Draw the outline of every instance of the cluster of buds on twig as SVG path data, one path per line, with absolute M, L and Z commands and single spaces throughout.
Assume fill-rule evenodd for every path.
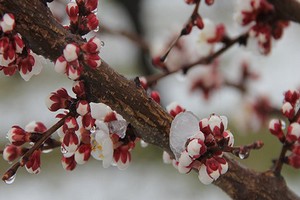
M 3 15 L 3 16 L 0 22 L 0 68 L 6 76 L 12 76 L 18 71 L 23 79 L 27 81 L 34 75 L 38 75 L 41 71 L 42 67 L 41 65 L 36 65 L 36 62 L 32 52 L 24 43 L 20 34 L 14 31 L 15 25 L 15 19 L 13 14 L 7 13 Z
M 270 132 L 280 140 L 283 144 L 283 150 L 290 151 L 289 155 L 283 155 L 285 156 L 282 161 L 296 168 L 300 168 L 300 120 L 299 109 L 300 95 L 299 91 L 295 90 L 288 90 L 284 95 L 284 100 L 281 111 L 284 116 L 288 119 L 290 123 L 287 128 L 286 133 L 285 132 L 285 122 L 281 120 L 277 119 L 272 119 L 269 124 L 269 128 Z
M 190 90 L 193 91 L 200 89 L 203 93 L 206 100 L 209 98 L 212 92 L 220 88 L 224 83 L 224 78 L 222 74 L 220 73 L 219 68 L 219 63 L 216 61 L 210 65 L 206 67 L 203 67 L 195 68 L 195 70 L 192 70 L 186 75 L 191 79 L 191 83 Z M 197 69 L 199 69 L 198 73 Z
M 47 129 L 43 123 L 33 121 L 27 125 L 24 130 L 18 126 L 14 126 L 8 131 L 7 135 L 8 141 L 9 139 L 10 144 L 5 147 L 3 151 L 3 159 L 9 162 L 12 162 L 19 157 L 24 155 L 32 146 L 36 142 L 40 139 L 42 135 Z M 33 152 L 30 157 L 24 162 L 26 170 L 30 173 L 37 174 L 40 172 L 41 161 L 40 158 L 43 148 L 45 150 L 45 154 L 49 150 L 45 149 L 50 144 L 46 143 L 52 141 L 48 140 L 43 146 Z
M 101 64 L 101 59 L 99 55 L 102 44 L 101 40 L 95 37 L 93 37 L 87 42 L 83 44 L 79 47 L 78 45 L 74 44 L 67 44 L 63 52 L 63 55 L 58 58 L 55 63 L 55 70 L 59 73 L 65 74 L 72 80 L 78 80 L 82 72 L 84 67 L 83 65 L 85 65 L 93 69 L 98 68 Z
M 191 112 L 186 112 L 178 105 L 173 107 L 168 111 L 176 114 L 171 126 L 170 135 L 170 147 L 176 159 L 172 159 L 165 151 L 163 157 L 165 163 L 173 163 L 174 167 L 177 168 L 180 173 L 188 173 L 193 169 L 199 171 L 199 180 L 205 184 L 209 184 L 218 179 L 219 176 L 227 172 L 228 168 L 228 164 L 226 160 L 223 156 L 225 151 L 231 153 L 243 159 L 248 157 L 251 149 L 258 149 L 262 147 L 262 142 L 255 142 L 254 144 L 240 147 L 233 147 L 234 143 L 234 138 L 232 133 L 227 128 L 228 119 L 224 116 L 220 116 L 213 114 L 208 118 L 200 120 Z
M 288 26 L 288 21 L 280 20 L 276 17 L 274 6 L 266 0 L 244 0 L 239 2 L 238 11 L 236 18 L 239 23 L 244 26 L 251 25 L 250 32 L 250 37 L 256 38 L 260 50 L 262 54 L 269 54 L 271 50 L 272 46 L 272 38 L 276 40 L 280 39 L 283 33 L 284 28 Z
M 96 15 L 97 8 L 98 4 L 98 0 L 76 0 L 75 2 L 71 2 L 67 4 L 66 11 L 68 15 L 70 20 L 70 24 L 67 28 L 73 33 L 75 34 L 84 35 L 93 30 L 98 31 L 99 21 Z
M 104 104 L 88 102 L 86 99 L 85 89 L 82 81 L 76 81 L 73 87 L 73 91 L 76 95 L 76 99 L 71 97 L 64 88 L 63 88 L 51 93 L 47 100 L 47 105 L 50 111 L 56 111 L 60 109 L 65 109 L 66 111 L 57 115 L 57 118 L 65 118 L 63 126 L 57 130 L 61 140 L 61 151 L 63 155 L 62 161 L 63 167 L 67 170 L 73 170 L 77 164 L 83 164 L 87 162 L 91 156 L 98 160 L 103 160 L 103 167 L 108 167 L 111 165 L 117 165 L 119 169 L 126 169 L 131 159 L 130 151 L 133 149 L 137 138 L 127 129 L 128 123 L 123 118 L 123 117 L 114 111 L 108 106 Z

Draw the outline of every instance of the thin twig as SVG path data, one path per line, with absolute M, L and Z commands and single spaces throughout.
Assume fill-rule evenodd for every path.
M 63 125 L 66 118 L 70 116 L 70 114 L 68 114 L 61 119 L 55 124 L 45 132 L 43 134 L 41 138 L 23 155 L 19 161 L 9 168 L 3 176 L 2 179 L 4 181 L 10 179 L 17 171 L 20 166 L 24 166 L 34 151 L 42 147 L 40 146 L 43 145 L 46 140 L 49 139 L 52 134 L 59 128 Z
M 243 34 L 233 39 L 229 40 L 224 44 L 226 45 L 214 53 L 206 57 L 201 58 L 198 60 L 192 63 L 187 64 L 175 70 L 166 72 L 164 73 L 156 74 L 146 77 L 148 85 L 150 86 L 154 84 L 159 80 L 169 75 L 177 72 L 182 70 L 186 72 L 186 71 L 195 66 L 200 64 L 204 64 L 206 65 L 210 63 L 215 59 L 221 55 L 225 52 L 231 47 L 235 44 L 245 40 L 248 36 L 248 32 Z

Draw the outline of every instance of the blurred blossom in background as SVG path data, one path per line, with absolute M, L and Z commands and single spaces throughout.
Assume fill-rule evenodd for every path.
M 91 199 L 171 199 L 230 199 L 219 188 L 212 186 L 205 186 L 201 184 L 195 174 L 181 175 L 171 166 L 162 164 L 162 150 L 150 146 L 146 149 L 138 148 L 133 151 L 133 157 L 131 165 L 127 170 L 121 171 L 112 167 L 105 170 L 100 162 L 91 161 L 72 172 L 65 172 L 61 166 L 60 159 L 61 155 L 58 150 L 42 156 L 42 172 L 38 175 L 30 175 L 20 168 L 15 181 L 11 186 L 1 182 L 0 197 L 19 199 L 27 196 L 33 199 L 82 199 L 87 197 Z M 245 102 L 262 95 L 269 96 L 272 105 L 280 107 L 283 97 L 283 92 L 288 89 L 299 88 L 300 84 L 298 76 L 300 72 L 300 47 L 297 42 L 300 31 L 299 25 L 291 23 L 284 33 L 283 38 L 277 41 L 269 56 L 261 56 L 254 49 L 235 46 L 218 59 L 219 66 L 225 77 L 235 81 L 238 77 L 241 63 L 246 59 L 252 69 L 261 77 L 249 85 L 249 94 L 243 96 L 237 91 L 231 88 L 222 88 L 212 93 L 208 102 L 203 96 L 202 92 L 190 90 L 192 78 L 184 76 L 180 73 L 174 74 L 158 82 L 156 89 L 160 92 L 163 106 L 175 101 L 200 117 L 206 117 L 213 113 L 228 116 L 230 125 L 236 134 L 240 135 L 236 140 L 238 144 L 250 143 L 255 140 L 263 139 L 266 144 L 263 150 L 253 153 L 246 162 L 255 169 L 264 170 L 271 166 L 271 159 L 277 156 L 280 150 L 279 144 L 266 130 L 256 129 L 259 134 L 249 134 L 246 124 L 255 119 L 250 115 Z M 52 63 L 41 59 L 45 66 L 41 74 L 26 82 L 17 75 L 11 78 L 0 75 L 0 94 L 1 98 L 0 109 L 0 120 L 1 146 L 5 145 L 6 140 L 5 135 L 12 125 L 24 126 L 32 120 L 43 121 L 49 128 L 55 121 L 55 113 L 50 113 L 45 105 L 45 98 L 51 92 L 63 86 L 71 91 L 72 82 L 64 76 L 54 72 Z M 192 12 L 193 6 L 186 5 L 183 0 L 155 0 L 149 1 L 141 0 L 139 17 L 142 28 L 143 36 L 150 45 L 150 54 L 155 55 L 160 54 L 172 37 L 177 35 Z M 147 71 L 141 63 L 140 50 L 128 38 L 106 34 L 100 32 L 96 33 L 105 44 L 101 51 L 102 58 L 122 74 L 130 79 L 143 74 Z M 101 23 L 112 29 L 132 32 L 136 30 L 124 6 L 118 1 L 103 1 L 99 2 L 98 15 Z M 203 18 L 208 18 L 216 24 L 224 23 L 229 36 L 236 36 L 244 30 L 233 20 L 233 16 L 236 0 L 226 1 L 217 1 L 212 7 L 201 6 L 200 12 Z M 193 59 L 193 53 L 200 54 L 206 51 L 198 47 L 199 37 L 199 31 L 194 30 L 191 34 L 182 38 L 181 42 L 185 44 L 187 57 L 182 58 L 177 55 L 176 49 L 171 52 L 169 60 L 175 68 L 177 62 L 187 63 L 184 59 Z M 291 189 L 300 195 L 299 182 L 299 175 L 295 176 L 296 172 L 286 166 L 283 172 Z M 50 4 L 54 13 L 64 24 L 68 23 L 64 12 L 67 1 L 59 0 Z M 1 174 L 10 166 L 2 160 L 0 164 Z M 202 70 L 195 67 L 189 74 L 197 73 Z M 144 62 L 150 66 L 150 58 Z M 154 73 L 155 69 L 149 69 Z M 263 159 L 260 155 L 266 155 Z

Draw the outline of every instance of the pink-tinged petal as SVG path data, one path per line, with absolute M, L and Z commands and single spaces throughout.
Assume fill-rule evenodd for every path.
M 62 158 L 61 162 L 64 169 L 70 171 L 74 170 L 77 164 L 75 160 L 74 156 L 70 157 L 66 158 L 68 157 L 62 157 Z
M 297 169 L 300 169 L 300 156 L 295 154 L 293 154 L 289 156 L 288 159 L 288 164 Z
M 177 168 L 179 172 L 179 173 L 184 174 L 186 174 L 190 172 L 192 168 L 188 166 L 185 166 L 183 165 L 179 162 L 177 166 Z
M 21 127 L 17 126 L 13 126 L 9 131 L 8 130 L 7 137 L 10 142 L 11 143 L 17 146 L 23 145 L 25 142 L 29 142 L 29 138 L 27 137 L 29 137 L 28 133 L 24 131 Z
M 205 133 L 204 134 L 204 135 L 208 135 L 212 133 L 211 132 L 209 127 L 208 118 L 204 118 L 200 120 L 199 125 L 201 132 Z
M 42 133 L 46 131 L 47 129 L 45 125 L 41 122 L 31 121 L 33 122 L 31 122 L 25 126 L 25 131 L 30 132 L 35 132 Z
M 9 162 L 12 162 L 13 161 L 21 155 L 21 147 L 13 145 L 13 144 L 6 146 L 3 151 L 3 159 Z
M 185 111 L 185 109 L 180 106 L 177 102 L 173 102 L 166 107 L 168 113 L 172 115 L 174 117 L 178 114 Z
M 68 64 L 66 69 L 66 73 L 69 79 L 74 80 L 80 79 L 79 78 L 83 70 L 81 65 L 80 67 L 78 62 L 71 64 Z
M 231 147 L 234 145 L 234 137 L 232 133 L 228 130 L 227 130 L 223 132 L 223 137 L 228 140 L 228 141 L 227 145 Z
M 0 22 L 0 26 L 2 30 L 4 33 L 9 32 L 13 30 L 15 26 L 15 20 L 14 15 L 10 13 L 5 13 L 7 14 L 4 14 L 1 21 Z
M 97 9 L 98 4 L 98 0 L 86 0 L 85 3 L 85 8 L 90 12 L 95 10 L 96 9 Z
M 296 122 L 295 122 L 291 124 L 290 124 L 288 128 L 286 137 L 287 141 L 292 143 L 297 141 L 299 139 L 300 135 L 300 124 Z
M 171 164 L 172 162 L 172 160 L 169 154 L 165 151 L 164 150 L 163 154 L 162 158 L 163 156 L 163 162 L 166 164 Z
M 94 125 L 96 120 L 93 118 L 92 118 L 90 113 L 88 113 L 82 117 L 82 125 L 86 130 L 90 130 Z
M 66 73 L 67 62 L 63 56 L 60 56 L 56 61 L 54 67 L 54 68 L 56 72 L 62 74 Z
M 65 58 L 67 62 L 75 61 L 78 57 L 79 51 L 80 51 L 78 47 L 74 44 L 67 44 L 64 50 L 63 51 L 64 58 Z
M 84 145 L 80 145 L 75 153 L 75 157 L 74 157 L 76 162 L 78 163 L 76 164 L 85 164 L 88 160 L 90 158 L 91 152 L 91 145 L 89 144 L 82 144 Z
M 193 161 L 193 160 L 189 155 L 187 151 L 183 151 L 181 154 L 180 158 L 178 160 L 179 164 L 178 162 L 178 165 L 185 166 L 185 167 L 190 166 Z
M 68 16 L 69 16 L 71 21 L 75 23 L 77 21 L 78 17 L 79 10 L 78 6 L 75 2 L 71 2 L 67 4 L 66 8 L 66 12 Z
M 198 177 L 201 182 L 206 185 L 211 184 L 214 180 L 213 178 L 208 175 L 207 171 L 207 167 L 203 164 L 202 164 L 199 171 Z
M 88 101 L 84 100 L 82 100 L 78 102 L 76 106 L 76 111 L 79 115 L 83 116 L 89 112 L 90 111 L 90 107 Z
M 295 115 L 295 110 L 293 106 L 290 104 L 292 103 L 286 102 L 282 105 L 281 112 L 282 110 L 283 115 L 290 119 L 292 119 Z
M 79 126 L 77 122 L 76 118 L 69 116 L 71 117 L 66 118 L 64 123 L 64 127 L 65 129 L 74 130 L 78 130 Z
M 8 47 L 9 47 L 10 41 L 8 37 L 4 37 L 4 36 L 0 38 L 0 53 L 2 54 L 7 51 Z
M 12 63 L 14 62 L 16 57 L 15 56 L 15 51 L 12 46 L 13 45 L 9 45 L 7 50 L 2 54 L 0 54 L 0 65 L 6 67 L 7 67 Z
M 92 37 L 94 38 L 91 38 L 88 42 L 83 44 L 81 47 L 82 50 L 90 54 L 98 53 L 100 50 L 102 46 L 102 43 L 100 39 L 96 37 Z
M 149 145 L 149 143 L 148 143 L 143 140 L 141 140 L 140 143 L 141 147 L 144 148 L 148 147 Z
M 89 14 L 86 18 L 87 22 L 87 25 L 86 25 L 89 30 L 94 30 L 98 28 L 99 24 L 99 22 L 97 16 L 93 13 Z
M 294 106 L 299 103 L 300 95 L 299 91 L 297 90 L 289 90 L 285 92 L 284 95 L 284 99 L 285 101 L 290 103 Z
M 188 144 L 187 147 L 187 151 L 190 157 L 191 156 L 193 158 L 197 158 L 204 154 L 206 152 L 207 148 L 203 141 L 203 140 L 195 138 L 196 139 L 192 139 Z
M 221 172 L 219 173 L 224 174 L 228 171 L 228 162 L 223 163 L 225 164 L 221 164 Z
M 120 158 L 116 163 L 119 170 L 124 170 L 128 168 L 131 160 L 131 156 L 130 152 L 122 152 L 121 150 Z
M 99 120 L 104 121 L 105 117 L 108 113 L 112 112 L 111 108 L 108 106 L 102 103 L 95 103 L 91 102 L 90 104 L 91 114 L 94 119 L 98 119 Z
M 38 174 L 40 172 L 41 160 L 40 161 L 41 151 L 39 150 L 34 151 L 33 153 L 30 157 L 28 161 L 26 162 L 25 167 L 28 172 L 34 174 Z
M 14 41 L 14 45 L 16 53 L 17 53 L 21 54 L 25 46 L 25 45 L 20 34 L 18 33 L 13 36 Z
M 222 133 L 224 129 L 224 127 L 222 130 L 222 120 L 219 116 L 215 115 L 213 115 L 209 118 L 208 125 L 209 123 L 209 127 L 211 131 L 214 135 L 218 135 L 222 134 Z
M 278 119 L 272 119 L 269 124 L 269 131 L 279 139 L 280 141 L 284 142 L 285 138 L 283 130 L 284 122 Z
M 70 157 L 74 155 L 80 143 L 80 141 L 76 133 L 74 132 L 69 132 L 65 134 L 62 143 L 61 148 L 62 154 L 63 152 L 64 157 Z
M 75 93 L 78 98 L 85 99 L 85 89 L 84 82 L 82 81 L 75 81 L 72 88 L 73 92 Z
M 152 91 L 150 95 L 151 97 L 156 103 L 160 104 L 160 94 L 156 91 Z

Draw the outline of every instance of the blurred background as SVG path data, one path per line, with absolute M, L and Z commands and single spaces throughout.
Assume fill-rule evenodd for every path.
M 300 26 L 292 23 L 285 31 L 282 39 L 276 42 L 270 56 L 262 56 L 250 49 L 234 47 L 219 58 L 221 72 L 229 79 L 238 80 L 241 60 L 247 59 L 252 70 L 259 74 L 260 79 L 247 83 L 248 93 L 244 95 L 232 88 L 222 88 L 213 92 L 208 101 L 204 99 L 201 91 L 190 92 L 190 80 L 179 73 L 160 80 L 155 87 L 161 94 L 162 107 L 174 101 L 201 117 L 206 117 L 213 113 L 228 116 L 230 129 L 234 134 L 237 145 L 250 143 L 256 140 L 261 140 L 265 141 L 265 147 L 257 152 L 251 152 L 250 158 L 241 162 L 250 167 L 262 171 L 267 170 L 272 164 L 271 160 L 279 155 L 280 145 L 276 138 L 270 135 L 265 126 L 255 121 L 257 117 L 251 110 L 251 101 L 260 96 L 268 96 L 271 105 L 280 108 L 283 97 L 283 92 L 289 89 L 299 88 L 300 84 L 299 76 L 300 70 L 300 46 L 295 42 L 299 40 Z M 61 155 L 58 149 L 42 156 L 42 172 L 38 175 L 30 175 L 23 169 L 18 170 L 16 181 L 11 185 L 0 182 L 0 199 L 4 198 L 23 199 L 29 197 L 33 199 L 81 199 L 85 198 L 94 199 L 190 199 L 229 199 L 220 189 L 214 186 L 205 186 L 199 182 L 196 174 L 181 175 L 172 166 L 163 164 L 161 150 L 151 145 L 144 149 L 138 145 L 133 152 L 132 163 L 126 171 L 120 171 L 113 167 L 106 169 L 102 168 L 102 163 L 92 159 L 85 165 L 79 166 L 72 172 L 65 172 L 61 166 L 60 159 Z M 101 24 L 104 28 L 88 36 L 98 35 L 105 44 L 101 52 L 101 57 L 120 73 L 129 78 L 157 73 L 150 64 L 150 56 L 146 54 L 134 43 L 127 38 L 110 32 L 107 30 L 122 31 L 139 34 L 148 44 L 151 55 L 159 54 L 174 34 L 178 34 L 193 10 L 193 6 L 186 5 L 183 0 L 100 0 L 98 8 L 98 14 Z M 8 140 L 4 137 L 11 126 L 16 124 L 23 127 L 33 120 L 42 121 L 49 127 L 56 121 L 54 117 L 56 113 L 49 112 L 45 105 L 45 99 L 49 93 L 61 87 L 65 87 L 72 94 L 71 90 L 72 82 L 65 77 L 54 72 L 53 65 L 47 61 L 40 59 L 45 68 L 39 76 L 34 76 L 29 82 L 25 82 L 18 74 L 11 78 L 0 75 L 0 146 L 2 150 Z M 200 12 L 203 18 L 208 18 L 217 23 L 225 23 L 229 36 L 236 36 L 244 30 L 237 25 L 233 18 L 236 1 L 231 0 L 217 2 L 212 6 L 201 5 Z M 293 191 L 300 195 L 300 178 L 299 171 L 293 170 L 290 166 L 285 166 L 283 172 L 288 184 Z M 68 24 L 64 11 L 68 1 L 57 0 L 50 4 L 56 17 L 61 20 L 63 24 Z M 0 159 L 0 171 L 2 175 L 10 165 L 4 161 Z M 190 36 L 191 40 L 197 42 L 197 38 Z M 252 130 L 249 125 L 256 125 Z

